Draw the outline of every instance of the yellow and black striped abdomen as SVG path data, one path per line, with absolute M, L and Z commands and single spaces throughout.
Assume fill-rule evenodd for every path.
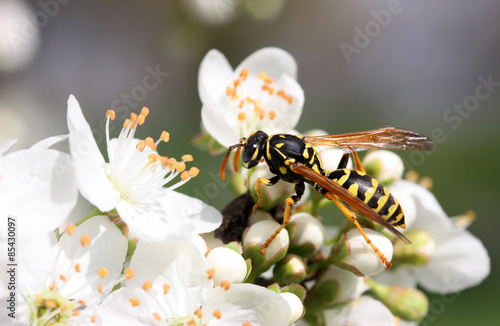
M 332 172 L 327 177 L 344 188 L 360 199 L 365 203 L 385 220 L 395 227 L 400 227 L 405 228 L 404 212 L 395 197 L 389 192 L 387 188 L 378 182 L 377 180 L 363 172 L 349 169 L 339 169 Z M 355 209 L 357 208 L 346 205 L 355 213 L 360 213 Z

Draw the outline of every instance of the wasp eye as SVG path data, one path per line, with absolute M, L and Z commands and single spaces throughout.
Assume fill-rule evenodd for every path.
M 268 138 L 267 134 L 261 131 L 258 131 L 254 133 L 247 139 L 241 155 L 242 161 L 244 167 L 249 169 L 257 165 L 262 157 L 264 152 L 264 148 L 266 144 Z

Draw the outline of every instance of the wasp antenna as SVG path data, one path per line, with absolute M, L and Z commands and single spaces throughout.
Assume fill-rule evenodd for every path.
M 242 145 L 238 147 L 234 158 L 233 165 L 235 171 L 238 172 L 238 160 L 242 149 Z
M 227 152 L 222 162 L 220 169 L 220 175 L 222 180 L 225 180 L 225 168 L 230 154 L 232 150 L 238 148 L 238 149 L 234 163 L 235 170 L 237 171 L 237 160 L 239 156 L 239 152 L 241 151 L 241 146 L 242 148 L 243 144 L 236 144 L 229 147 Z

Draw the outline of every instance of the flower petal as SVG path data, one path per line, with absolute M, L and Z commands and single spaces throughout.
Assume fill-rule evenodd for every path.
M 346 325 L 353 326 L 396 326 L 395 318 L 386 306 L 379 301 L 367 296 L 361 296 L 358 301 L 354 302 L 351 304 L 338 309 L 325 310 L 325 320 L 327 326 L 342 326 Z
M 135 270 L 135 277 L 128 281 L 127 285 L 133 287 L 142 287 L 143 282 L 149 280 L 154 284 L 150 294 L 156 297 L 158 304 L 161 305 L 161 310 L 167 314 L 166 318 L 172 318 L 192 315 L 203 303 L 212 290 L 213 284 L 208 278 L 207 271 L 209 267 L 203 256 L 193 243 L 188 241 L 158 242 L 148 242 L 140 239 L 129 266 Z M 167 284 L 170 288 L 165 295 L 162 289 L 163 284 Z
M 76 178 L 81 194 L 101 211 L 105 212 L 113 209 L 120 198 L 119 192 L 114 189 L 105 172 L 105 161 L 93 136 L 91 128 L 85 119 L 78 102 L 72 94 L 68 101 L 68 126 L 70 133 L 69 139 L 71 155 L 72 155 Z
M 282 74 L 285 74 L 296 80 L 297 74 L 297 64 L 294 58 L 287 51 L 274 47 L 268 47 L 260 49 L 253 53 L 241 62 L 241 64 L 234 70 L 238 75 L 242 68 L 247 68 L 252 74 L 257 74 L 263 71 L 266 72 L 269 77 L 276 79 L 280 78 Z
M 239 142 L 239 135 L 234 131 L 236 120 L 232 121 L 229 119 L 234 118 L 234 115 L 225 113 L 227 107 L 213 103 L 208 104 L 204 104 L 202 108 L 201 115 L 203 124 L 208 133 L 218 142 L 225 147 L 228 147 Z
M 200 65 L 198 77 L 198 88 L 201 101 L 203 104 L 210 103 L 221 103 L 225 96 L 226 88 L 231 84 L 233 73 L 232 68 L 223 54 L 217 50 L 212 49 L 204 57 Z
M 220 325 L 240 325 L 248 320 L 252 325 L 267 326 L 278 326 L 280 325 L 287 326 L 289 321 L 291 312 L 288 303 L 278 294 L 266 288 L 252 284 L 232 284 L 228 290 L 219 287 L 213 290 L 213 294 L 209 300 L 203 305 L 203 322 L 213 326 Z M 221 319 L 216 319 L 213 315 L 213 311 L 217 309 L 221 311 Z

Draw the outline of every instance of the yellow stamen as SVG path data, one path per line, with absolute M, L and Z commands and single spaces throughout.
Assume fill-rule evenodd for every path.
M 106 112 L 106 116 L 108 119 L 108 117 L 112 120 L 114 120 L 116 118 L 116 114 L 114 110 L 109 110 Z
M 107 268 L 103 267 L 101 267 L 98 272 L 98 274 L 101 278 L 105 278 L 108 274 L 109 272 Z
M 140 301 L 139 299 L 135 297 L 131 297 L 130 299 L 129 297 L 129 303 L 130 301 L 131 305 L 135 307 L 135 306 L 139 306 L 140 305 Z
M 89 244 L 90 244 L 91 240 L 88 234 L 84 234 L 81 238 L 81 243 L 82 247 L 84 247 Z
M 135 273 L 135 270 L 131 268 L 129 268 L 124 270 L 124 275 L 126 279 L 130 279 L 134 277 Z
M 67 234 L 71 235 L 69 236 L 73 235 L 74 231 L 75 233 L 76 227 L 76 226 L 72 224 L 71 224 L 67 226 L 66 229 Z

